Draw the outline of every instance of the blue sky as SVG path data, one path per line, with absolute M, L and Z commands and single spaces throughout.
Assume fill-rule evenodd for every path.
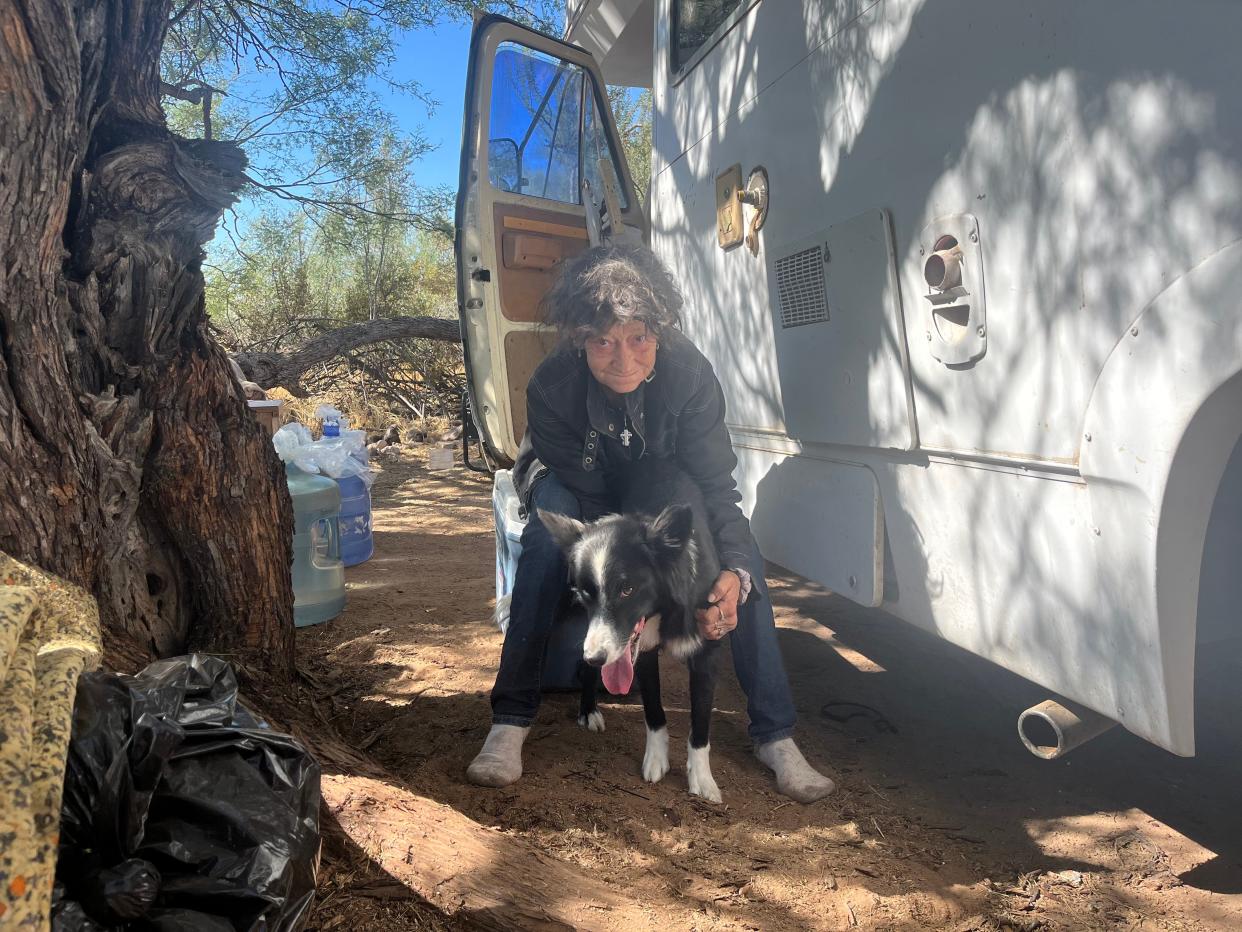
M 398 36 L 397 57 L 390 74 L 396 81 L 414 81 L 420 84 L 425 95 L 438 103 L 430 112 L 424 102 L 393 91 L 378 80 L 374 85 L 385 105 L 395 116 L 401 128 L 413 134 L 419 133 L 435 147 L 414 164 L 414 175 L 417 184 L 428 187 L 445 186 L 455 191 L 457 186 L 467 62 L 472 27 L 470 22 L 451 21 L 433 29 L 414 30 Z M 287 207 L 286 203 L 267 197 L 244 199 L 226 219 L 226 226 L 233 231 L 233 238 L 217 233 L 211 250 L 231 251 L 234 238 L 244 238 L 249 220 L 262 210 Z M 276 81 L 271 74 L 246 76 L 240 82 L 243 87 L 253 82 L 259 88 Z
M 420 83 L 428 96 L 438 101 L 438 106 L 430 117 L 421 102 L 404 100 L 399 95 L 386 94 L 388 104 L 404 129 L 415 132 L 421 125 L 426 139 L 438 148 L 422 158 L 415 168 L 415 177 L 420 184 L 431 186 L 445 184 L 455 189 L 457 185 L 464 95 L 471 26 L 469 22 L 451 22 L 432 30 L 420 30 L 404 34 L 399 43 L 399 58 L 392 71 L 398 80 L 413 80 Z

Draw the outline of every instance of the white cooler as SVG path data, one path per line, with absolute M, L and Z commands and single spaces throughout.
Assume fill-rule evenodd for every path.
M 520 502 L 509 470 L 497 470 L 494 476 L 493 503 L 496 545 L 496 600 L 511 593 L 518 560 L 521 552 L 521 536 L 526 521 L 520 516 Z
M 521 504 L 509 470 L 497 470 L 494 476 L 493 498 L 496 556 L 496 596 L 497 600 L 511 593 L 522 548 L 521 538 L 526 522 L 520 513 Z M 577 669 L 581 657 L 586 628 L 586 619 L 581 612 L 573 612 L 567 618 L 557 619 L 546 649 L 541 686 L 546 690 L 578 689 Z

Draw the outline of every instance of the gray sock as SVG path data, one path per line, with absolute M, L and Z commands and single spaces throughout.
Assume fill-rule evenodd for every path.
M 814 769 L 805 759 L 791 737 L 756 746 L 755 752 L 760 761 L 775 772 L 778 792 L 802 803 L 812 803 L 830 794 L 835 788 L 834 782 Z
M 467 768 L 467 778 L 471 783 L 482 786 L 501 787 L 514 783 L 522 776 L 521 752 L 523 743 L 529 731 L 529 727 L 503 724 L 493 724 L 482 749 Z

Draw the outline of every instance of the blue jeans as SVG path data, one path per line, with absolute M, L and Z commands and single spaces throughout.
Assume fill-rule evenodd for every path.
M 541 675 L 546 646 L 566 587 L 568 568 L 562 551 L 539 520 L 535 508 L 580 519 L 582 512 L 577 498 L 552 475 L 545 476 L 534 487 L 531 512 L 521 538 L 522 547 L 512 592 L 509 623 L 502 651 L 500 666 L 491 697 L 494 723 L 528 726 L 533 722 L 541 701 Z M 796 715 L 777 641 L 773 614 L 765 580 L 758 574 L 752 580 L 752 594 L 746 603 L 738 607 L 738 626 L 730 635 L 733 661 L 737 678 L 748 700 L 749 733 L 756 746 L 792 735 Z M 754 566 L 763 566 L 756 547 Z

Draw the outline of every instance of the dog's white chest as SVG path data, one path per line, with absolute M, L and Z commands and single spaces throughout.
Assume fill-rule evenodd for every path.
M 638 642 L 638 649 L 640 653 L 662 647 L 674 657 L 683 660 L 698 650 L 702 644 L 702 640 L 697 634 L 687 637 L 681 637 L 670 639 L 662 639 L 661 634 L 661 616 L 657 614 L 649 617 Z
M 658 648 L 661 642 L 660 631 L 661 616 L 657 614 L 647 618 L 646 622 L 638 642 L 638 649 L 640 653 Z

